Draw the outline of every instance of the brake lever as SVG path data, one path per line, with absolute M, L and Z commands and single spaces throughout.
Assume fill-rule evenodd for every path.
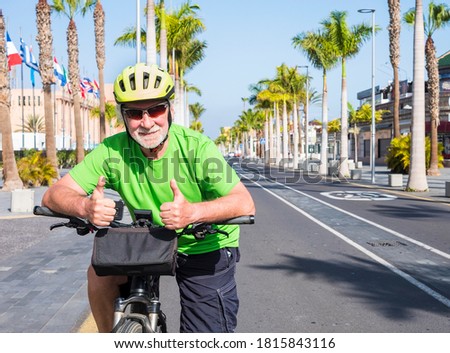
M 211 224 L 199 223 L 195 223 L 197 224 L 193 224 L 191 228 L 185 228 L 182 232 L 183 234 L 192 235 L 198 240 L 203 240 L 207 234 L 217 234 L 217 233 L 229 236 L 229 234 L 225 231 L 215 228 L 213 228 Z
M 67 223 L 62 222 L 60 223 L 53 224 L 50 226 L 50 230 L 52 230 L 56 228 L 63 227 L 65 226 L 68 227 L 68 224 L 71 222 Z M 69 228 L 71 228 L 70 226 Z

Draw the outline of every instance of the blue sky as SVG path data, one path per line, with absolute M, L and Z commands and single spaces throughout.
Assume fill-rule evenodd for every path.
M 198 4 L 200 8 L 199 14 L 206 26 L 206 30 L 200 37 L 208 42 L 205 59 L 186 75 L 186 80 L 202 90 L 202 96 L 190 95 L 189 102 L 199 101 L 207 108 L 201 118 L 207 135 L 213 138 L 217 137 L 221 126 L 231 126 L 241 113 L 243 108 L 242 98 L 250 95 L 249 86 L 264 78 L 274 78 L 276 67 L 284 63 L 290 66 L 309 64 L 305 56 L 292 46 L 292 38 L 302 32 L 319 28 L 321 22 L 334 10 L 347 11 L 349 24 L 365 23 L 371 26 L 372 14 L 360 14 L 357 10 L 363 8 L 375 8 L 375 22 L 382 30 L 376 35 L 375 64 L 376 85 L 386 85 L 392 73 L 389 61 L 388 18 L 387 0 L 317 0 L 313 1 L 299 0 L 191 0 L 191 4 Z M 136 24 L 136 0 L 102 0 L 106 16 L 106 51 L 105 82 L 112 82 L 123 67 L 136 62 L 136 52 L 134 48 L 114 47 L 113 42 L 126 28 Z M 33 53 L 38 54 L 35 8 L 36 0 L 0 0 L 0 7 L 7 22 L 7 29 L 17 48 L 20 37 L 33 46 Z M 357 105 L 356 93 L 371 87 L 371 70 L 372 46 L 370 41 L 364 45 L 359 55 L 348 62 L 347 82 L 348 86 L 348 99 L 353 105 Z M 77 16 L 76 22 L 79 33 L 80 49 L 79 59 L 81 75 L 97 78 L 92 12 L 83 17 Z M 59 62 L 67 66 L 66 32 L 68 21 L 63 15 L 52 14 L 52 21 L 54 53 Z M 404 24 L 401 34 L 401 51 L 400 78 L 412 80 L 413 29 Z M 328 72 L 329 120 L 336 118 L 340 115 L 340 67 Z M 450 50 L 449 36 L 450 26 L 436 33 L 434 37 L 438 56 Z M 322 73 L 310 66 L 311 86 L 321 93 L 322 87 Z M 321 118 L 321 105 L 311 106 L 311 118 Z M 414 0 L 402 0 L 402 13 L 414 6 Z M 166 8 L 178 7 L 183 0 L 166 0 Z M 28 69 L 24 69 L 24 87 L 29 86 Z M 142 10 L 147 1 L 140 0 Z M 424 0 L 425 11 L 429 1 Z M 141 25 L 146 23 L 142 14 Z M 141 60 L 145 61 L 145 50 Z

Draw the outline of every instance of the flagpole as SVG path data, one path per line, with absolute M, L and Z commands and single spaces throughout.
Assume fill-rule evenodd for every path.
M 32 86 L 33 104 L 33 114 L 34 126 L 35 124 L 33 131 L 34 129 L 34 148 L 36 151 L 36 140 L 37 126 L 37 122 L 38 122 L 36 118 L 35 109 L 35 88 L 33 84 Z M 32 70 L 31 68 L 30 70 Z
M 24 127 L 24 104 L 25 104 L 23 84 L 23 61 L 21 64 L 21 82 L 22 108 L 22 150 L 26 149 L 25 148 L 25 137 L 24 132 L 25 134 Z
M 63 86 L 62 89 L 62 102 L 61 106 L 62 114 L 62 129 L 63 135 L 62 137 L 63 139 L 62 146 L 63 144 L 62 149 L 65 150 L 65 90 Z

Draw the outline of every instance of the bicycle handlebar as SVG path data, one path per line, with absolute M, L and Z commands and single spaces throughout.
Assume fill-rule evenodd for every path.
M 70 222 L 54 224 L 49 228 L 52 229 L 63 226 L 70 228 L 76 228 L 79 235 L 85 235 L 90 232 L 97 231 L 98 227 L 86 220 L 81 218 L 67 215 L 53 211 L 47 207 L 35 206 L 33 210 L 33 215 L 68 219 Z M 182 234 L 193 234 L 203 230 L 207 232 L 211 230 L 211 225 L 228 225 L 251 224 L 255 223 L 254 214 L 249 216 L 241 216 L 224 220 L 219 222 L 213 222 L 209 223 L 205 222 L 195 224 L 191 224 L 192 228 L 186 227 L 182 232 Z M 130 227 L 133 225 L 116 221 L 112 221 L 109 228 Z

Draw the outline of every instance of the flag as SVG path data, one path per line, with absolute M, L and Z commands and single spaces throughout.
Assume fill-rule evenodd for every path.
M 6 33 L 7 45 L 7 52 L 8 70 L 10 71 L 12 66 L 21 64 L 22 60 L 17 49 L 14 44 L 11 40 L 9 35 L 7 31 Z
M 94 96 L 95 94 L 96 98 L 99 98 L 100 97 L 99 86 L 99 85 L 95 79 L 94 78 L 93 84 L 94 92 Z
M 38 72 L 40 72 L 38 64 L 32 52 L 30 47 L 28 47 L 21 37 L 20 40 L 20 55 L 23 61 L 29 68 Z
M 30 78 L 32 85 L 32 87 L 35 87 L 35 79 L 34 74 L 35 70 L 31 69 L 30 70 Z
M 56 57 L 54 57 L 54 64 L 53 62 L 54 68 L 54 74 L 59 81 L 61 86 L 65 86 L 67 82 L 67 79 L 64 72 L 61 67 L 58 63 Z
M 87 90 L 87 86 L 84 80 L 80 79 L 80 84 L 79 84 L 81 92 L 81 95 L 84 100 L 86 97 Z

